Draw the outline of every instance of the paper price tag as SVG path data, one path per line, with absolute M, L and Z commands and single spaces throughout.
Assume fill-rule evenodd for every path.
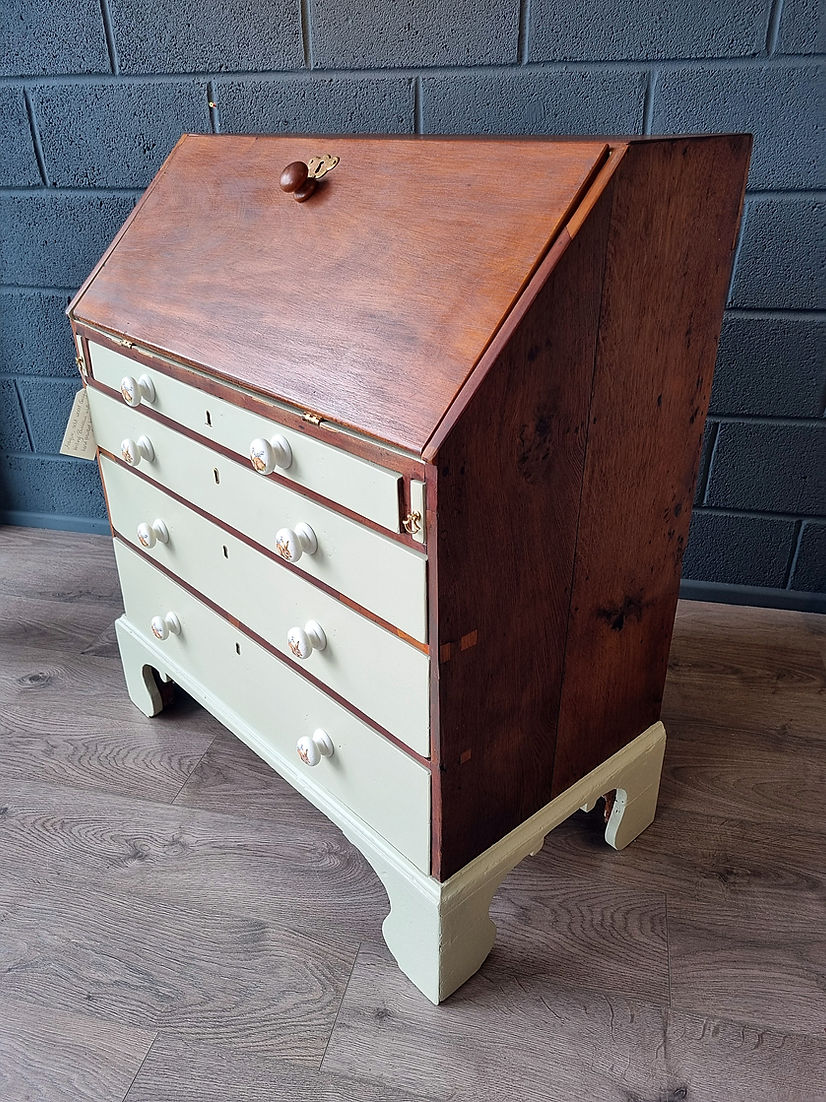
M 96 447 L 92 425 L 87 393 L 85 387 L 76 393 L 59 453 L 88 460 L 95 459 Z

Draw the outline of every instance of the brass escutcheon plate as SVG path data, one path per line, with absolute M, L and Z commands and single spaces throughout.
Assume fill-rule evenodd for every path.
M 308 163 L 308 171 L 309 177 L 317 180 L 320 179 L 338 165 L 340 157 L 329 154 L 319 156 L 315 156 L 309 159 Z

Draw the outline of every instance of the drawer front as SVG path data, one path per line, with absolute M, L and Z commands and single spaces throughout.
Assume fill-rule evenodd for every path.
M 273 561 L 119 465 L 102 456 L 101 463 L 112 522 L 119 534 L 138 547 L 137 525 L 162 520 L 168 532 L 168 541 L 156 540 L 147 553 L 250 628 L 296 664 L 300 665 L 422 756 L 429 756 L 429 658 L 414 646 L 341 603 L 277 561 Z M 287 641 L 288 632 L 295 626 L 303 628 L 309 620 L 320 624 L 327 642 L 323 650 L 313 649 L 306 659 L 296 658 Z
M 115 540 L 115 550 L 127 617 L 150 645 L 250 725 L 270 750 L 307 774 L 307 778 L 331 798 L 349 807 L 422 870 L 429 873 L 430 819 L 430 775 L 426 769 L 313 686 L 123 544 Z M 325 731 L 333 742 L 334 753 L 311 768 L 301 763 L 295 744 L 300 737 L 312 736 L 317 729 Z M 180 623 L 180 634 L 171 633 L 159 643 L 149 628 L 151 617 L 174 612 Z
M 293 455 L 289 468 L 277 468 L 278 474 L 300 486 L 306 487 L 395 532 L 400 530 L 399 496 L 401 476 L 396 473 L 226 401 L 212 396 L 195 387 L 138 363 L 117 352 L 90 342 L 89 353 L 94 378 L 119 393 L 124 376 L 139 379 L 145 375 L 150 379 L 155 392 L 151 402 L 142 399 L 150 408 L 206 438 L 231 450 L 248 464 L 251 441 L 281 435 L 287 442 Z
M 154 458 L 140 458 L 139 469 L 149 477 L 271 550 L 275 549 L 275 534 L 282 528 L 296 529 L 297 524 L 309 524 L 319 543 L 315 554 L 303 553 L 295 568 L 323 582 L 417 640 L 426 641 L 426 556 L 320 505 L 270 479 L 262 479 L 249 469 L 93 389 L 88 387 L 89 401 L 96 441 L 101 448 L 119 456 L 124 438 L 138 439 L 145 434 L 151 442 Z

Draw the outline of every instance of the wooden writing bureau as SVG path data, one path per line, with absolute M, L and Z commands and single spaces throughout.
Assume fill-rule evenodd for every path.
M 494 940 L 487 907 L 501 879 L 564 818 L 608 793 L 607 841 L 622 849 L 654 816 L 665 739 L 660 704 L 712 372 L 747 172 L 750 138 L 498 140 L 186 136 L 177 145 L 69 309 L 91 412 L 126 608 L 116 629 L 130 697 L 149 716 L 161 710 L 171 681 L 182 686 L 339 826 L 375 868 L 391 898 L 383 933 L 400 966 L 432 1001 L 442 1000 L 479 968 Z M 315 155 L 340 159 L 317 183 Z

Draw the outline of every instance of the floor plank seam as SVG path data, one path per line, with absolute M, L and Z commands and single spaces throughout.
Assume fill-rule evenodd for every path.
M 317 1073 L 320 1074 L 322 1070 L 324 1062 L 326 1058 L 330 1043 L 336 1027 L 340 1013 L 346 999 L 347 994 L 361 950 L 363 942 L 359 942 L 357 946 L 350 972 L 341 997 L 340 1003 L 330 1030 L 324 1052 L 318 1066 Z
M 98 787 L 80 785 L 67 780 L 49 780 L 36 776 L 27 777 L 26 776 L 4 778 L 7 782 L 11 781 L 26 785 L 41 786 L 46 789 L 53 788 L 60 791 L 68 791 L 91 797 L 99 797 L 103 799 L 121 799 L 154 807 L 171 807 L 171 802 L 154 799 L 120 789 L 109 789 Z M 186 809 L 191 810 L 199 810 L 209 814 L 227 814 L 199 808 Z M 14 786 L 7 783 L 7 789 Z M 180 794 L 180 789 L 175 797 Z M 179 807 L 187 805 L 176 805 Z
M 666 947 L 667 976 L 668 994 L 668 1007 L 670 1008 L 672 1004 L 672 988 L 671 965 L 671 952 L 669 922 L 668 899 L 668 892 L 663 892 L 664 902 L 665 929 Z
M 209 751 L 211 747 L 218 737 L 217 734 L 212 740 L 198 760 L 190 771 L 186 776 L 183 782 L 173 798 L 170 802 L 170 806 L 175 804 L 178 798 L 184 789 L 200 766 Z
M 122 1102 L 127 1102 L 129 1094 L 130 1094 L 134 1085 L 144 1066 L 153 1047 L 159 1036 L 159 1032 L 156 1032 L 139 1066 L 123 1097 Z
M 677 1093 L 673 1097 L 670 1093 L 670 1088 L 671 1070 L 670 1065 L 671 1055 L 669 1049 L 669 1032 L 671 1025 L 671 1007 L 669 1005 L 664 1008 L 662 1041 L 661 1043 L 663 1074 L 664 1078 L 663 1089 L 665 1098 L 680 1097 Z

